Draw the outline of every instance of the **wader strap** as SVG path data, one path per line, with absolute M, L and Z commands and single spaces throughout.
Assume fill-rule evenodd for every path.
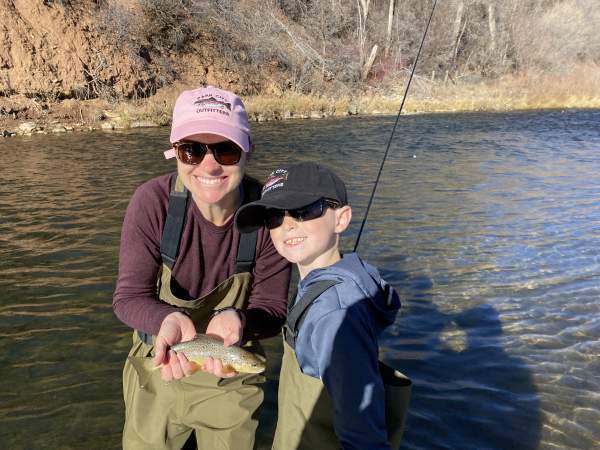
M 171 269 L 173 268 L 177 255 L 186 214 L 189 193 L 182 183 L 175 182 L 176 176 L 172 176 L 171 181 L 171 190 L 169 196 L 168 212 L 161 240 L 160 250 L 163 263 Z
M 171 178 L 171 190 L 169 196 L 168 212 L 161 240 L 161 256 L 164 264 L 173 269 L 177 256 L 186 215 L 189 192 L 175 173 Z M 258 230 L 251 233 L 241 233 L 236 256 L 235 273 L 251 272 L 255 261 L 256 246 Z M 260 199 L 262 186 L 259 181 L 245 176 L 242 182 L 243 204 Z M 148 345 L 152 345 L 152 335 L 143 332 L 138 329 L 138 335 L 142 341 Z
M 251 272 L 254 264 L 257 238 L 258 231 L 257 230 L 251 233 L 240 233 L 240 238 L 236 258 L 236 266 L 235 273 Z
M 240 238 L 236 258 L 236 266 L 235 273 L 251 272 L 254 264 L 258 229 L 250 233 L 240 233 Z M 260 199 L 262 186 L 259 182 L 251 178 L 245 177 L 242 182 L 243 196 L 243 200 L 242 204 L 244 204 Z
M 331 287 L 339 283 L 339 281 L 329 280 L 324 280 L 311 285 L 303 296 L 288 309 L 288 313 L 286 323 L 284 327 L 284 331 L 286 342 L 294 349 L 299 330 L 305 316 L 305 313 L 311 305 L 314 300 Z

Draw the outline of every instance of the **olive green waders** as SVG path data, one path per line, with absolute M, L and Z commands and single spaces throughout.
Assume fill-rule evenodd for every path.
M 333 427 L 334 405 L 321 380 L 302 373 L 294 349 L 296 339 L 305 313 L 315 299 L 327 289 L 338 283 L 334 281 L 322 281 L 311 286 L 300 300 L 289 308 L 284 334 L 283 346 L 284 350 L 279 382 L 278 397 L 278 419 L 272 450 L 322 450 L 339 449 L 340 445 Z M 388 433 L 388 440 L 392 449 L 397 450 L 400 445 L 411 392 L 412 382 L 407 377 L 379 360 L 379 368 L 383 381 L 385 393 L 385 403 L 386 426 Z
M 188 377 L 166 383 L 162 380 L 160 370 L 153 370 L 154 338 L 136 331 L 133 336 L 133 345 L 123 370 L 123 384 L 126 413 L 122 447 L 126 450 L 141 449 L 181 449 L 194 429 L 199 450 L 253 449 L 258 411 L 264 396 L 261 386 L 265 379 L 262 374 L 242 374 L 229 378 L 221 379 L 211 374 L 199 371 Z M 180 300 L 171 291 L 171 268 L 175 259 L 163 253 L 163 266 L 157 285 L 159 299 L 173 305 L 187 308 L 198 331 L 204 331 L 215 309 L 231 306 L 238 308 L 244 307 L 250 291 L 251 277 L 249 270 L 232 275 L 207 294 L 195 300 Z M 259 346 L 249 344 L 254 352 L 263 353 Z M 176 190 L 184 190 L 177 179 Z M 252 247 L 253 260 L 255 241 L 245 247 Z M 243 245 L 241 241 L 237 261 Z M 179 208 L 185 213 L 185 205 Z M 162 252 L 165 238 L 163 233 Z
M 292 450 L 296 449 L 307 450 L 327 450 L 340 448 L 332 423 L 333 413 L 333 404 L 321 380 L 304 374 L 301 371 L 293 349 L 283 340 L 284 351 L 279 381 L 278 396 L 278 419 L 272 449 L 277 450 Z

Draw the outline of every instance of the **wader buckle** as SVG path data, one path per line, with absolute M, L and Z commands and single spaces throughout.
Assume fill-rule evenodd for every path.
M 152 339 L 152 335 L 146 333 L 139 330 L 137 330 L 138 336 L 142 342 L 146 344 L 147 345 L 152 346 L 153 344 Z

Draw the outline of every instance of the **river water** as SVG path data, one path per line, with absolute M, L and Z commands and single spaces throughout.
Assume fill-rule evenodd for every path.
M 402 312 L 380 341 L 384 357 L 413 379 L 414 386 L 403 449 L 600 449 L 600 110 L 526 113 L 402 116 L 358 250 L 366 260 L 377 266 L 402 295 Z M 16 137 L 0 141 L 0 449 L 118 449 L 124 413 L 121 395 L 121 368 L 130 344 L 130 331 L 114 317 L 110 304 L 116 275 L 120 226 L 128 200 L 136 186 L 153 176 L 173 170 L 174 162 L 161 159 L 170 133 L 167 128 L 120 132 Z M 257 149 L 248 172 L 262 179 L 280 162 L 314 160 L 331 165 L 347 182 L 355 219 L 342 244 L 348 251 L 353 245 L 395 117 L 375 117 L 253 124 Z M 276 415 L 275 393 L 280 345 L 278 338 L 267 341 L 270 363 L 266 402 L 258 439 L 260 448 L 267 448 Z

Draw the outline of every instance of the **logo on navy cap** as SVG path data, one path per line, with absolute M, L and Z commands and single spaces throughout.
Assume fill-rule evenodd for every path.
M 285 169 L 276 169 L 270 174 L 265 183 L 262 190 L 261 196 L 263 196 L 267 193 L 273 190 L 283 187 L 288 177 L 288 171 Z

